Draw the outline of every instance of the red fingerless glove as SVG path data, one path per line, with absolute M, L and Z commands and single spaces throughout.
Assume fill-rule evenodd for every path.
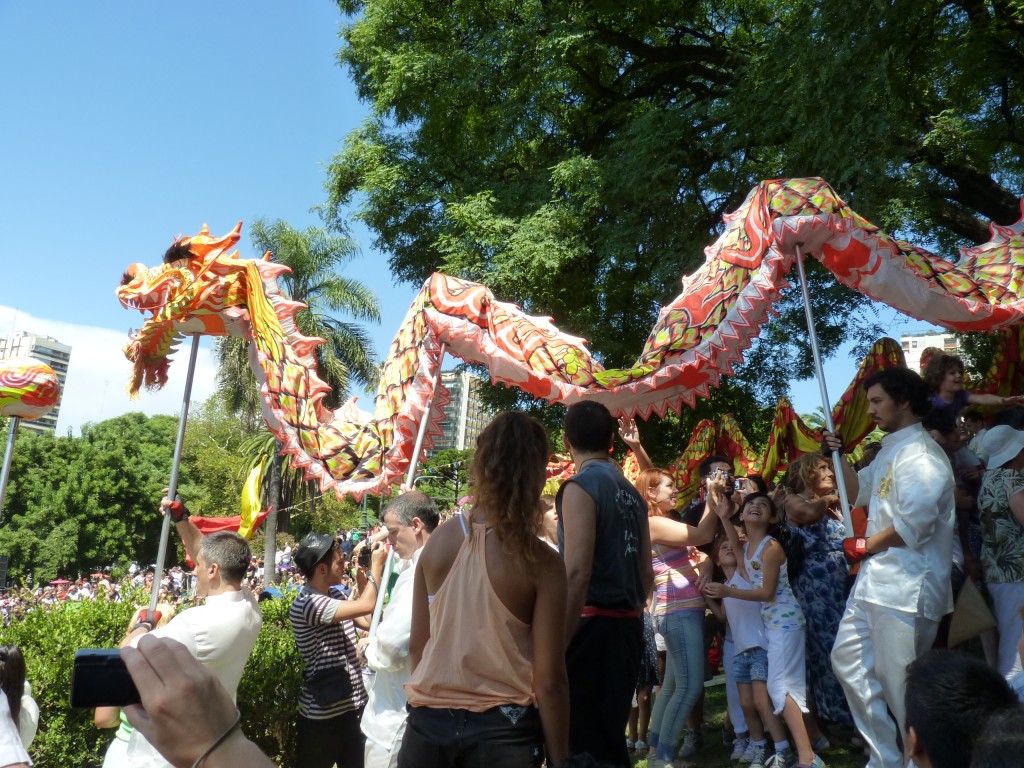
M 849 564 L 854 564 L 861 561 L 868 556 L 867 545 L 867 539 L 862 537 L 851 537 L 843 540 L 843 548 L 844 554 Z
M 144 628 L 148 631 L 152 631 L 158 624 L 162 615 L 160 611 L 146 609 L 141 611 L 140 610 L 138 622 L 132 627 L 133 631 L 139 628 Z
M 168 503 L 167 508 L 172 522 L 177 523 L 181 522 L 190 516 L 189 512 L 182 501 L 176 499 L 175 501 Z

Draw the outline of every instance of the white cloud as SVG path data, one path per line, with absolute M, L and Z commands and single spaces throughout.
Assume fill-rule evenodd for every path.
M 180 414 L 191 341 L 187 339 L 182 342 L 172 359 L 168 384 L 158 392 L 141 391 L 138 400 L 130 400 L 126 390 L 132 367 L 121 350 L 128 339 L 125 333 L 105 328 L 54 321 L 30 315 L 0 304 L 0 337 L 18 331 L 50 336 L 72 348 L 67 379 L 58 416 L 57 433 L 63 435 L 70 429 L 77 435 L 84 422 L 99 422 L 128 412 L 141 411 L 147 414 Z M 214 391 L 216 368 L 209 339 L 204 339 L 199 349 L 191 399 L 193 403 L 205 400 Z

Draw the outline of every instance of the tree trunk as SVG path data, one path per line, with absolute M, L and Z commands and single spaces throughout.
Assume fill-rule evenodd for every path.
M 279 441 L 275 441 L 275 455 L 271 462 L 268 492 L 270 508 L 265 524 L 264 581 L 265 585 L 277 584 L 276 553 L 276 541 L 278 522 L 278 512 L 280 503 L 281 473 L 280 465 L 281 459 L 279 453 L 281 446 Z

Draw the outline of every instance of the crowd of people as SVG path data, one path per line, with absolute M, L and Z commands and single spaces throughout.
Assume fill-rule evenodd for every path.
M 730 460 L 712 455 L 700 464 L 701 492 L 682 510 L 672 475 L 651 465 L 632 421 L 619 422 L 598 402 L 575 403 L 564 417 L 564 441 L 577 471 L 553 497 L 542 496 L 550 447 L 544 427 L 524 413 L 502 413 L 481 435 L 471 470 L 473 503 L 443 520 L 431 498 L 408 488 L 384 508 L 381 530 L 367 537 L 314 532 L 284 554 L 296 592 L 289 614 L 303 668 L 296 763 L 304 768 L 433 768 L 437 766 L 627 766 L 645 756 L 648 768 L 683 768 L 703 747 L 703 697 L 709 646 L 717 648 L 725 670 L 732 759 L 751 768 L 822 768 L 831 740 L 864 749 L 869 768 L 941 767 L 998 766 L 1020 741 L 1024 590 L 1024 436 L 1015 412 L 1021 400 L 965 392 L 960 360 L 938 353 L 921 377 L 905 368 L 884 369 L 865 384 L 868 413 L 885 436 L 853 464 L 838 435 L 824 431 L 821 454 L 800 456 L 775 488 L 756 477 L 736 477 Z M 122 642 L 124 659 L 139 686 L 143 704 L 96 710 L 96 725 L 118 729 L 104 766 L 271 765 L 239 730 L 234 694 L 260 629 L 261 574 L 245 540 L 226 532 L 202 536 L 181 501 L 161 501 L 195 566 L 197 606 L 175 605 L 185 588 L 185 573 L 170 571 L 159 611 L 138 610 Z M 986 659 L 950 650 L 949 615 L 965 587 L 987 598 L 997 627 L 979 637 Z M 642 470 L 632 483 L 610 457 L 616 432 L 635 453 Z M 855 530 L 844 523 L 835 469 L 841 469 Z M 93 593 L 120 594 L 119 584 L 76 585 L 76 594 Z M 1009 406 L 990 423 L 971 407 Z M 29 595 L 35 605 L 59 598 L 43 589 Z M 5 729 L 0 711 L 0 745 L 15 741 Z

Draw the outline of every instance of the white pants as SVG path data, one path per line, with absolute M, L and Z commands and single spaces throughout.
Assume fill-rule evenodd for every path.
M 741 705 L 734 671 L 735 657 L 735 645 L 731 639 L 725 639 L 723 646 L 723 665 L 726 678 L 726 688 L 727 708 L 734 731 L 738 734 L 745 733 L 749 731 Z
M 1004 676 L 1009 674 L 1018 658 L 1018 646 L 1024 627 L 1020 613 L 1024 603 L 1024 583 L 988 583 L 987 587 L 993 602 L 993 610 L 996 618 L 999 639 L 998 652 L 998 672 Z
M 931 647 L 937 632 L 938 622 L 851 598 L 839 627 L 831 658 L 834 672 L 844 689 L 854 721 L 869 750 L 868 768 L 904 768 L 903 756 L 897 748 L 897 727 L 903 732 L 905 725 L 904 698 L 907 666 Z M 888 711 L 896 718 L 895 724 Z
M 390 748 L 384 748 L 369 738 L 365 740 L 364 755 L 364 768 L 397 768 L 398 757 L 407 723 L 403 722 L 395 735 Z

